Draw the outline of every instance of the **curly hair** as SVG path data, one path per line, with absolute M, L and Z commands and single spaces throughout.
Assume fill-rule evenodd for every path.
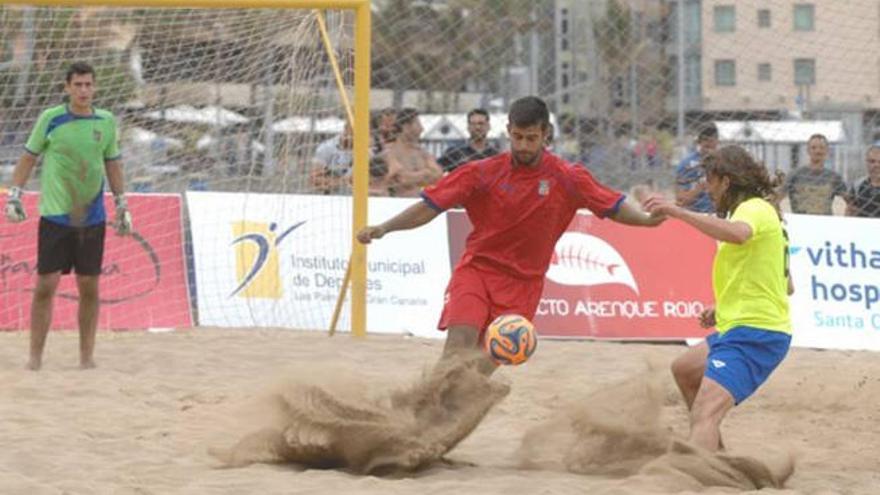
M 781 218 L 782 217 L 779 207 L 779 197 L 777 192 L 783 182 L 784 174 L 778 172 L 772 177 L 764 164 L 757 161 L 742 147 L 734 145 L 729 145 L 712 152 L 704 158 L 703 163 L 707 175 L 721 179 L 726 176 L 729 180 L 729 186 L 716 205 L 716 212 L 719 217 L 725 218 L 735 210 L 738 205 L 749 199 L 757 197 L 765 200 L 772 204 Z

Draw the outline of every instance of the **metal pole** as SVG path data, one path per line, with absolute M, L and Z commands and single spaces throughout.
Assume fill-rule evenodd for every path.
M 685 96 L 686 75 L 685 68 L 684 29 L 685 17 L 684 13 L 685 5 L 685 0 L 678 0 L 677 23 L 677 59 L 678 63 L 677 70 L 678 75 L 677 100 L 677 139 L 680 146 L 685 146 L 685 104 L 684 100 Z
M 538 65 L 540 57 L 539 50 L 539 42 L 537 30 L 537 22 L 536 3 L 532 4 L 530 15 L 531 28 L 530 35 L 530 58 L 529 62 L 530 70 L 530 94 L 535 95 L 539 94 L 539 85 L 538 76 L 539 74 Z
M 638 100 L 638 75 L 636 66 L 638 53 L 634 50 L 638 48 L 638 43 L 639 33 L 634 32 L 637 28 L 635 7 L 630 4 L 629 9 L 630 26 L 628 42 L 631 48 L 630 53 L 629 75 L 630 89 L 630 104 L 631 132 L 634 139 L 639 140 Z

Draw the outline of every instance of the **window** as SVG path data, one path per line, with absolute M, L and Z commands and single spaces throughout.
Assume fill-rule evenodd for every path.
M 701 59 L 699 55 L 686 55 L 685 61 L 684 74 L 685 80 L 684 93 L 686 98 L 697 98 L 700 96 L 702 87 L 701 80 Z M 676 56 L 670 56 L 665 73 L 666 87 L 671 94 L 677 94 L 678 88 L 678 61 Z
M 702 20 L 701 15 L 701 3 L 697 0 L 687 0 L 685 4 L 684 19 L 684 35 L 686 43 L 699 43 L 701 39 Z M 679 2 L 673 0 L 670 4 L 670 10 L 667 19 L 668 38 L 670 42 L 677 42 L 678 36 L 678 12 Z
M 794 59 L 794 83 L 797 85 L 814 85 L 816 80 L 815 71 L 815 59 Z
M 715 6 L 713 10 L 714 26 L 714 30 L 717 32 L 733 32 L 735 29 L 735 7 L 732 5 L 723 5 L 719 6 Z
M 772 77 L 771 70 L 771 64 L 767 63 L 761 63 L 756 67 L 758 68 L 757 73 L 757 79 L 760 81 L 771 81 Z
M 814 18 L 815 14 L 815 9 L 813 4 L 794 4 L 794 14 L 793 18 L 794 22 L 794 31 L 813 31 L 815 26 Z
M 758 27 L 763 28 L 771 28 L 771 14 L 769 9 L 758 9 L 758 16 L 757 20 L 758 24 Z
M 560 39 L 561 37 L 560 47 L 561 51 L 569 51 L 569 20 L 568 9 L 564 8 L 560 10 Z
M 734 86 L 736 82 L 735 60 L 715 60 L 715 84 L 718 86 Z

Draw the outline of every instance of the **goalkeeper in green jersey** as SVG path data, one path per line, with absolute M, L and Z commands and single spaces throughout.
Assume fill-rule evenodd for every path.
M 37 264 L 38 280 L 32 301 L 29 369 L 37 370 L 41 367 L 43 350 L 52 318 L 53 300 L 61 275 L 75 271 L 79 297 L 78 317 L 80 341 L 80 366 L 85 369 L 95 367 L 93 356 L 99 308 L 99 277 L 102 267 L 106 218 L 103 197 L 105 177 L 115 198 L 115 220 L 112 225 L 120 235 L 128 235 L 133 227 L 124 194 L 124 180 L 115 119 L 111 112 L 91 106 L 96 89 L 94 68 L 85 63 L 73 63 L 67 71 L 65 85 L 69 102 L 44 110 L 32 130 L 22 156 L 14 170 L 5 210 L 7 220 L 20 223 L 27 217 L 21 201 L 21 191 L 30 176 L 38 157 L 42 156 L 41 193 L 39 206 L 38 259 Z

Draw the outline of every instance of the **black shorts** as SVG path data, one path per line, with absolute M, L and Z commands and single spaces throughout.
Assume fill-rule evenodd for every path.
M 39 223 L 38 244 L 38 274 L 42 275 L 58 272 L 69 274 L 72 269 L 79 275 L 100 275 L 102 266 L 106 225 L 102 222 L 96 225 L 84 227 L 74 227 L 58 224 L 41 218 Z

